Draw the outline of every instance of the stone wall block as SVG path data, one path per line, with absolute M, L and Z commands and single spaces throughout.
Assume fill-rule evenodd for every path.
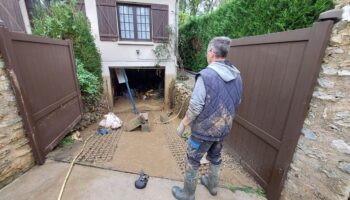
M 25 136 L 22 119 L 19 115 L 19 110 L 16 103 L 16 99 L 12 90 L 11 84 L 6 71 L 5 64 L 0 53 L 0 188 L 4 187 L 4 186 L 12 181 L 26 171 L 31 168 L 34 164 L 34 159 L 32 154 L 32 150 L 28 143 L 28 140 Z
M 323 64 L 322 67 L 322 74 L 327 75 L 337 75 L 338 71 L 338 68 L 332 65 L 327 64 Z
M 327 79 L 323 78 L 319 78 L 318 81 L 319 86 L 320 86 L 324 88 L 334 88 L 335 83 L 333 82 L 335 81 L 331 81 Z

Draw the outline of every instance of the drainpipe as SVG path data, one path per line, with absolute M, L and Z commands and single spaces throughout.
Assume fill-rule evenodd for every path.
M 175 51 L 176 59 L 177 61 L 178 51 L 178 45 L 179 29 L 179 0 L 176 0 L 175 16 L 176 21 L 175 28 L 176 35 L 175 42 Z

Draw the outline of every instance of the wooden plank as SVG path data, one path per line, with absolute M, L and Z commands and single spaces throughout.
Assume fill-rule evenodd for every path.
M 139 127 L 143 124 L 142 122 L 141 115 L 140 117 L 139 115 L 135 117 L 128 121 L 126 125 L 126 131 L 128 131 L 129 132 L 134 130 Z

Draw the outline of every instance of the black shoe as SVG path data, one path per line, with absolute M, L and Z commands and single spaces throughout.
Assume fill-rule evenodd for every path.
M 135 187 L 138 189 L 144 189 L 146 187 L 149 177 L 146 173 L 145 175 L 143 171 L 142 173 L 141 171 L 140 176 L 138 179 L 138 180 L 135 181 Z

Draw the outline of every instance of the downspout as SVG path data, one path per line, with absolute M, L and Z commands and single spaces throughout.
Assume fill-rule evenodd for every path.
M 179 43 L 178 45 L 179 29 L 179 0 L 176 0 L 175 16 L 176 21 L 175 28 L 176 35 L 175 40 L 175 49 L 176 61 L 177 63 L 178 54 L 179 56 L 178 51 L 178 47 Z

